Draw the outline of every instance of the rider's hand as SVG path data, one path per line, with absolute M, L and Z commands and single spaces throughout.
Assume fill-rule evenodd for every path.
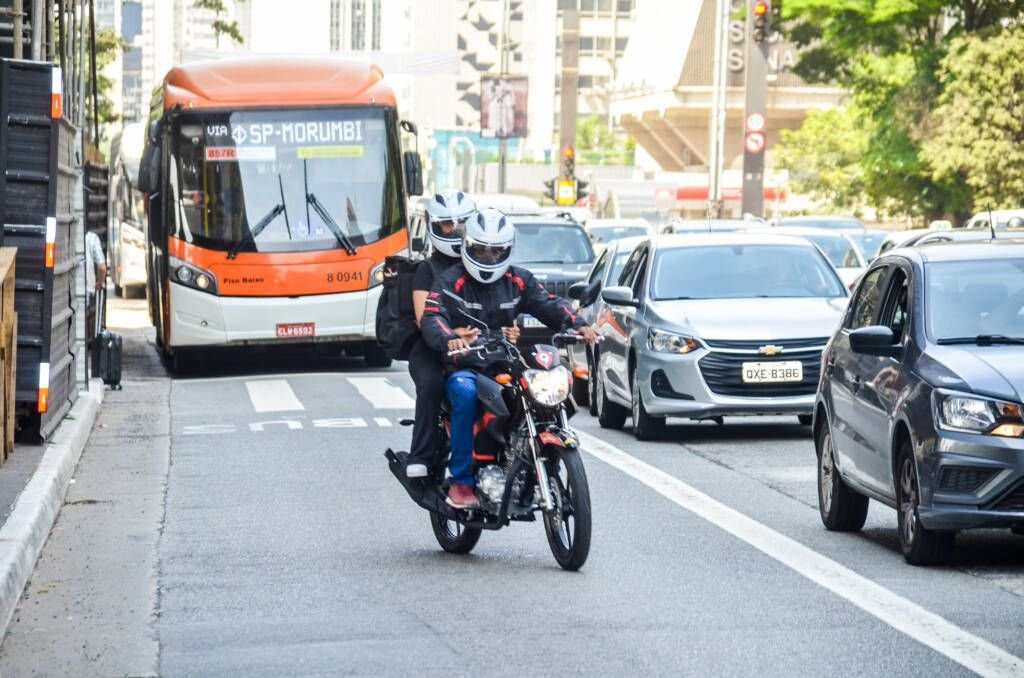
M 448 341 L 447 346 L 449 352 L 465 351 L 469 348 L 470 344 L 465 340 L 461 338 L 455 338 Z
M 518 325 L 514 325 L 510 327 L 502 327 L 502 332 L 507 340 L 512 343 L 516 343 L 519 337 L 520 337 L 521 331 Z
M 454 329 L 455 334 L 461 339 L 463 339 L 468 345 L 473 343 L 479 338 L 481 331 L 478 327 L 460 327 Z
M 578 334 L 582 336 L 587 345 L 594 345 L 598 340 L 599 336 L 595 330 L 590 326 L 588 325 L 576 330 Z

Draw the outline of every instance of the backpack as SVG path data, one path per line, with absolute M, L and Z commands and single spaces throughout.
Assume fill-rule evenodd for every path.
M 407 360 L 412 347 L 420 336 L 414 313 L 412 297 L 413 282 L 417 267 L 425 262 L 398 255 L 386 256 L 383 270 L 384 280 L 376 312 L 376 338 L 378 344 L 389 358 L 403 360 Z

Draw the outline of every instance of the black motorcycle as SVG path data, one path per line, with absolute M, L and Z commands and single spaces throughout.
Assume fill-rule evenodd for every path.
M 449 553 L 468 553 L 474 548 L 483 530 L 498 530 L 514 521 L 536 521 L 536 514 L 541 513 L 549 545 L 558 565 L 567 570 L 578 570 L 588 558 L 591 534 L 591 512 L 589 488 L 577 440 L 567 421 L 576 411 L 570 396 L 572 375 L 560 361 L 557 346 L 579 343 L 583 338 L 571 331 L 553 335 L 553 345 L 536 344 L 521 351 L 500 333 L 485 331 L 469 351 L 476 355 L 477 397 L 482 407 L 474 431 L 473 470 L 480 507 L 457 510 L 446 503 L 448 482 L 445 476 L 449 454 L 450 413 L 446 402 L 438 423 L 439 453 L 426 478 L 406 478 L 407 452 L 385 451 L 390 469 L 415 502 L 430 512 L 431 525 L 439 545 Z

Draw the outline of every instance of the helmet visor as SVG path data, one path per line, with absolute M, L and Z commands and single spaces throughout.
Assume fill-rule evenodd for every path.
M 489 245 L 476 242 L 470 239 L 466 239 L 464 246 L 464 252 L 472 261 L 482 266 L 495 266 L 503 263 L 508 260 L 511 254 L 511 245 Z
M 444 239 L 460 239 L 465 230 L 466 218 L 455 220 L 450 219 L 436 220 L 431 220 L 430 227 L 433 234 L 438 237 Z

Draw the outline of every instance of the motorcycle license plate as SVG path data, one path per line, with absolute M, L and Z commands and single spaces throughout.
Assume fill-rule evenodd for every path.
M 522 327 L 527 328 L 541 328 L 545 327 L 543 323 L 539 320 L 530 315 L 525 315 L 525 313 L 522 317 Z
M 315 336 L 315 323 L 278 323 L 276 326 L 276 336 L 285 338 L 304 337 L 311 337 Z
M 772 362 L 742 362 L 742 379 L 744 383 L 764 383 L 799 382 L 803 380 L 802 362 L 798 361 L 776 361 Z

